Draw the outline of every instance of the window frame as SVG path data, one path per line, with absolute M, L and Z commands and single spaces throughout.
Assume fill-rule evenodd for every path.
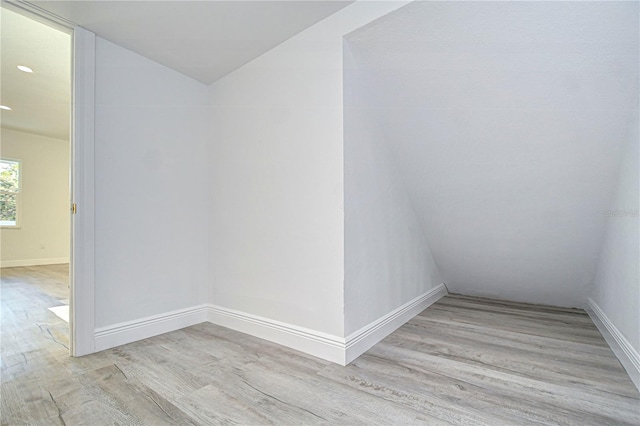
M 0 221 L 0 229 L 17 229 L 21 228 L 21 210 L 23 186 L 22 182 L 23 172 L 23 163 L 21 159 L 6 157 L 2 156 L 4 157 L 0 157 L 0 161 L 7 162 L 18 163 L 18 191 L 16 192 L 7 191 L 0 189 L 0 193 L 6 193 L 15 195 L 16 203 L 16 219 L 15 224 L 11 225 L 3 224 Z

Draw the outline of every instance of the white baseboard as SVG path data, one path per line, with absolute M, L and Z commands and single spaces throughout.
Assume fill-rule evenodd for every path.
M 305 328 L 275 320 L 215 305 L 201 305 L 194 307 L 96 329 L 95 338 L 95 350 L 99 351 L 140 340 L 201 323 L 206 321 L 269 341 L 342 365 L 346 365 L 426 308 L 447 294 L 446 286 L 441 284 L 401 306 L 345 338 Z
M 618 359 L 629 375 L 636 387 L 640 390 L 640 354 L 633 348 L 629 342 L 615 326 L 598 305 L 589 297 L 587 300 L 588 307 L 586 308 L 587 312 L 611 348 Z
M 173 311 L 166 313 L 147 317 L 137 320 L 125 322 L 102 328 L 95 329 L 95 350 L 100 351 L 155 336 L 201 323 L 207 321 L 207 305 L 199 305 L 199 306 Z
M 448 293 L 443 283 L 371 323 L 345 338 L 312 330 L 234 310 L 213 305 L 209 305 L 209 313 L 208 320 L 213 323 L 277 343 L 308 354 L 342 365 L 346 365 L 426 308 Z
M 32 266 L 36 266 L 58 264 L 65 264 L 69 263 L 69 257 L 62 258 L 55 258 L 33 259 L 18 260 L 2 261 L 0 263 L 0 268 L 11 267 Z
M 297 350 L 345 366 L 345 339 L 337 336 L 312 330 L 259 316 L 214 305 L 209 305 L 208 322 L 235 330 Z
M 346 364 L 348 364 L 421 312 L 444 296 L 448 294 L 447 290 L 444 284 L 440 284 L 375 321 L 363 327 L 346 337 Z

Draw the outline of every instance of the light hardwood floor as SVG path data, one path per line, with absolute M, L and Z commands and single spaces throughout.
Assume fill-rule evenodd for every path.
M 2 355 L 1 424 L 85 425 L 128 424 L 366 424 L 526 425 L 531 424 L 595 425 L 640 425 L 640 395 L 584 311 L 529 305 L 450 295 L 440 300 L 345 368 L 261 340 L 210 324 L 199 325 L 77 359 L 68 358 L 66 324 L 45 308 L 64 302 L 67 290 L 64 266 L 2 269 Z

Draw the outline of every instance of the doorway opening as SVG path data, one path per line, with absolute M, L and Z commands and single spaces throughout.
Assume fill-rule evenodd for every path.
M 4 7 L 0 8 L 2 61 L 1 65 L 0 156 L 1 175 L 0 210 L 0 266 L 2 314 L 2 354 L 23 353 L 27 351 L 71 351 L 70 315 L 69 310 L 71 289 L 70 270 L 72 255 L 71 181 L 72 171 L 72 72 L 73 30 L 34 16 L 15 7 Z

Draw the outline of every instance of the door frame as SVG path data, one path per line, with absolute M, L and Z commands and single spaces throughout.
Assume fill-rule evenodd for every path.
M 69 312 L 69 344 L 70 355 L 76 357 L 95 352 L 95 223 L 94 194 L 95 136 L 94 129 L 95 93 L 95 34 L 24 0 L 2 0 L 2 6 L 70 34 L 72 38 L 71 107 L 70 138 L 70 207 L 77 206 L 70 215 L 70 255 L 69 278 L 70 295 Z
M 95 220 L 94 197 L 95 144 L 94 121 L 95 99 L 95 34 L 77 26 L 73 28 L 72 114 L 71 173 L 71 200 L 77 207 L 71 217 L 70 296 L 70 355 L 77 357 L 95 352 Z

